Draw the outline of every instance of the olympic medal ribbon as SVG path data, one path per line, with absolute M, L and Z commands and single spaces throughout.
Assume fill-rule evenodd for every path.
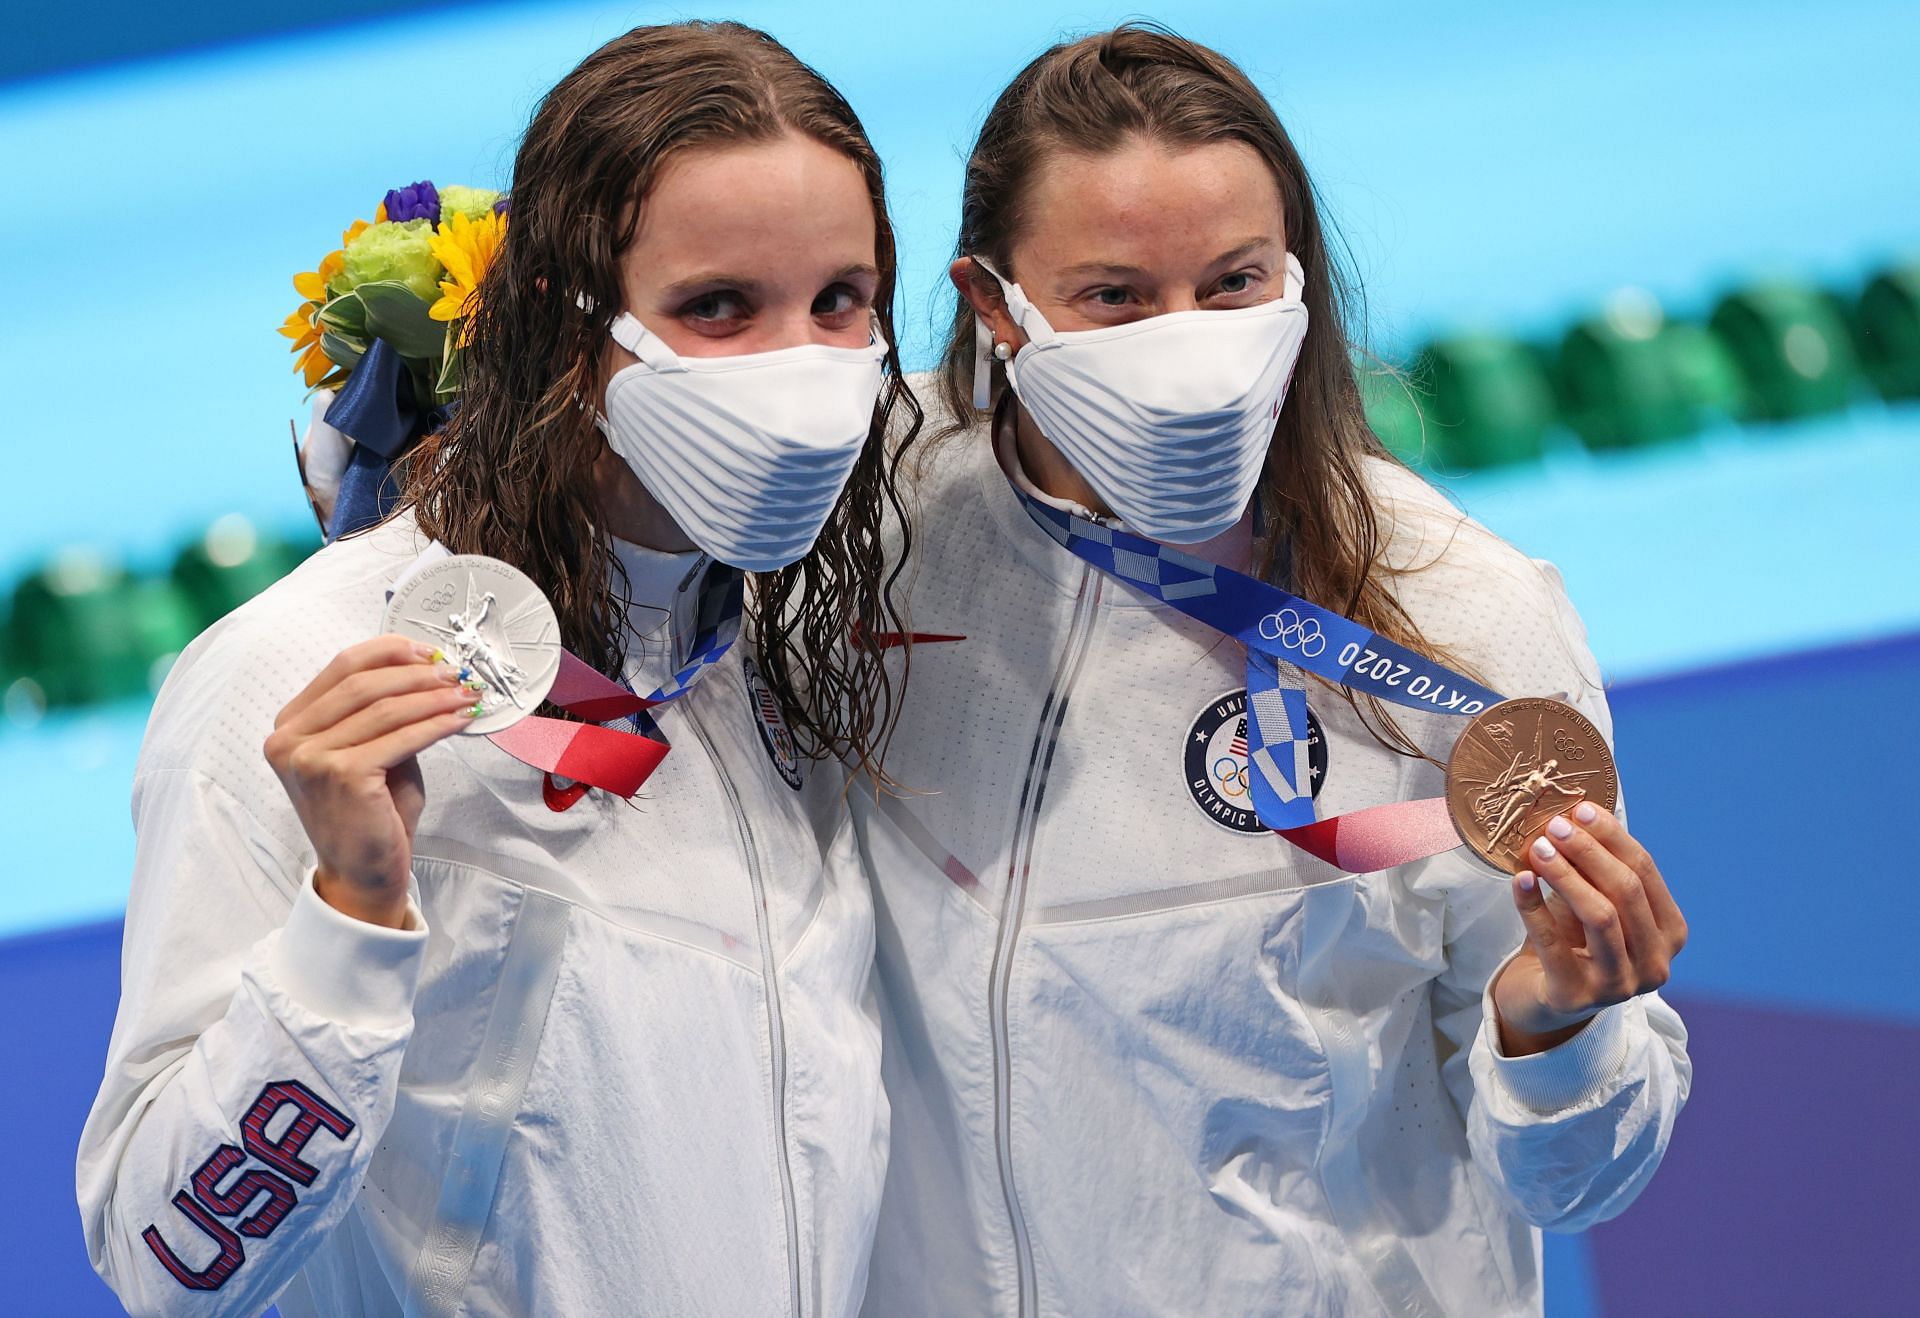
M 522 762 L 551 774 L 631 798 L 671 749 L 654 724 L 645 712 L 685 695 L 708 669 L 721 660 L 736 641 L 744 608 L 744 574 L 717 564 L 702 583 L 697 628 L 687 661 L 661 687 L 644 697 L 592 668 L 569 651 L 562 650 L 559 672 L 547 700 L 588 723 L 531 716 L 489 739 Z M 634 719 L 634 731 L 600 726 L 620 719 Z
M 1043 503 L 1014 486 L 1017 497 L 1042 530 L 1082 560 L 1154 596 L 1184 614 L 1242 642 L 1252 652 L 1268 655 L 1335 683 L 1403 706 L 1471 717 L 1503 699 L 1496 692 L 1341 615 L 1293 595 L 1266 582 L 1115 527 L 1105 526 Z
M 1276 831 L 1314 823 L 1317 818 L 1309 752 L 1309 721 L 1305 689 L 1297 683 L 1281 682 L 1275 660 L 1249 649 L 1247 656 L 1247 753 L 1253 809 L 1262 823 Z
M 551 703 L 596 724 L 603 724 L 627 717 L 658 703 L 638 695 L 625 685 L 612 681 L 568 651 L 562 651 L 558 675 L 547 698 Z
M 1437 797 L 1370 807 L 1298 827 L 1274 830 L 1293 845 L 1348 873 L 1369 873 L 1423 860 L 1462 845 L 1451 821 L 1447 798 Z
M 645 712 L 687 694 L 705 672 L 727 655 L 738 636 L 744 609 L 744 573 L 716 564 L 702 582 L 696 631 L 687 661 L 659 688 L 646 697 L 600 673 L 568 650 L 561 649 L 558 671 L 545 699 L 554 706 L 587 722 L 530 715 L 486 738 L 515 759 L 545 772 L 631 799 L 671 749 L 654 724 Z M 434 540 L 395 579 L 387 594 L 390 599 L 424 568 L 450 555 L 445 546 Z M 632 731 L 602 725 L 623 719 L 632 720 Z
M 487 738 L 522 764 L 630 799 L 664 759 L 670 748 L 666 743 L 643 735 L 604 727 L 596 723 L 582 723 L 533 715 Z
M 1010 481 L 1018 500 L 1039 527 L 1075 556 L 1241 643 L 1247 650 L 1247 755 L 1252 801 L 1258 820 L 1294 845 L 1348 873 L 1368 873 L 1428 858 L 1462 845 L 1445 797 L 1389 803 L 1319 820 L 1312 794 L 1307 696 L 1296 669 L 1400 705 L 1472 718 L 1503 702 L 1502 695 L 1335 613 L 1260 580 L 1115 527 L 1105 526 L 1040 502 Z

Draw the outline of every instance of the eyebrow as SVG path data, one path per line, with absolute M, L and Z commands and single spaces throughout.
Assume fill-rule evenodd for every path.
M 1143 268 L 1131 265 L 1102 262 L 1087 262 L 1064 268 L 1060 273 L 1063 277 L 1096 274 L 1112 274 L 1130 276 L 1142 276 L 1148 274 Z M 1274 244 L 1270 237 L 1261 236 L 1247 240 L 1213 259 L 1208 265 L 1216 266 L 1235 262 L 1262 248 L 1271 248 Z
M 764 290 L 761 281 L 746 279 L 720 271 L 710 271 L 674 282 L 663 289 L 661 295 L 664 299 L 673 300 L 721 287 L 737 290 L 750 296 L 756 296 Z M 880 273 L 872 263 L 855 263 L 845 267 L 831 276 L 827 283 L 839 282 L 863 275 L 878 279 Z

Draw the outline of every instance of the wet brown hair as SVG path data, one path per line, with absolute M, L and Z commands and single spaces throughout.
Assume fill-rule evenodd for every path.
M 1413 650 L 1451 661 L 1427 642 L 1387 585 L 1381 560 L 1386 538 L 1362 468 L 1366 458 L 1395 461 L 1370 429 L 1364 413 L 1346 328 L 1358 292 L 1329 254 L 1317 196 L 1299 155 L 1267 99 L 1231 60 L 1155 24 L 1137 23 L 1055 46 L 1032 61 L 1015 77 L 990 109 L 967 163 L 956 257 L 985 256 L 1013 280 L 1012 249 L 1028 217 L 1025 208 L 1033 181 L 1050 151 L 1104 155 L 1141 138 L 1183 147 L 1239 140 L 1267 162 L 1281 193 L 1288 248 L 1302 263 L 1309 324 L 1257 493 L 1264 523 L 1254 571 Z M 956 308 L 940 381 L 942 400 L 961 430 L 977 415 L 970 402 L 976 334 L 971 306 L 961 297 Z M 1365 698 L 1382 741 L 1400 752 L 1422 753 L 1371 696 Z M 1003 365 L 993 364 L 996 404 L 1008 404 Z
M 852 159 L 865 179 L 874 212 L 879 282 L 874 306 L 890 346 L 897 259 L 878 157 L 851 107 L 823 78 L 764 32 L 735 23 L 688 22 L 635 29 L 596 50 L 542 98 L 515 157 L 508 229 L 481 286 L 462 365 L 461 408 L 407 465 L 405 492 L 423 529 L 456 552 L 484 552 L 516 563 L 547 592 L 559 615 L 564 643 L 592 667 L 617 676 L 625 659 L 624 579 L 600 525 L 593 468 L 608 448 L 595 423 L 603 348 L 624 300 L 619 271 L 650 188 L 674 153 L 704 147 L 764 142 L 797 132 Z M 842 756 L 873 774 L 897 703 L 881 655 L 882 632 L 901 630 L 880 534 L 887 511 L 907 525 L 894 473 L 921 420 L 893 347 L 867 445 L 812 551 L 795 565 L 750 577 L 744 637 L 808 756 Z

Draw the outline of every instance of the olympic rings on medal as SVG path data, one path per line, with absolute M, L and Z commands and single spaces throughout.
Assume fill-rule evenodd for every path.
M 1267 615 L 1261 619 L 1258 626 L 1260 636 L 1265 640 L 1278 642 L 1286 648 L 1298 650 L 1306 657 L 1315 657 L 1326 649 L 1326 638 L 1317 619 L 1312 617 L 1302 617 L 1297 610 L 1288 607 Z
M 1245 795 L 1250 789 L 1249 769 L 1244 761 L 1239 761 L 1235 756 L 1221 756 L 1213 763 L 1211 776 L 1216 789 L 1224 797 L 1236 797 Z

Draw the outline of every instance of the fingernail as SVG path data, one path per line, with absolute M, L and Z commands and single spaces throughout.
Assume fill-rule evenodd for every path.
M 1583 802 L 1574 809 L 1573 815 L 1581 824 L 1591 824 L 1598 816 L 1598 812 L 1595 806 L 1590 802 Z
M 1573 827 L 1564 817 L 1554 816 L 1546 826 L 1547 832 L 1555 838 L 1564 840 L 1572 835 Z
M 466 711 L 468 717 L 471 719 L 480 717 L 483 711 L 483 706 L 480 702 L 476 702 L 470 707 Z
M 1535 840 L 1532 849 L 1534 855 L 1541 861 L 1551 861 L 1558 855 L 1557 850 L 1547 838 L 1541 837 Z
M 1516 881 L 1521 889 L 1526 892 L 1531 893 L 1537 889 L 1537 878 L 1531 871 L 1520 871 L 1515 875 Z
M 441 657 L 441 652 L 435 647 L 422 643 L 414 643 L 414 652 L 418 658 L 425 660 L 436 661 Z

